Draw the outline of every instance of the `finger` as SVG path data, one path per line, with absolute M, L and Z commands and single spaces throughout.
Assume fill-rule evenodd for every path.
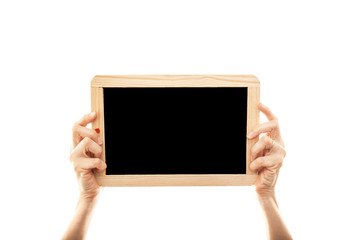
M 106 163 L 99 158 L 79 158 L 78 161 L 74 162 L 74 169 L 77 174 L 94 169 L 97 169 L 98 172 L 100 172 L 104 171 L 107 167 Z
M 102 144 L 102 140 L 101 139 L 95 130 L 80 126 L 81 125 L 75 125 L 73 128 L 73 132 L 76 143 L 76 146 L 83 138 L 87 137 L 91 138 L 91 139 L 101 145 Z
M 263 168 L 274 169 L 278 169 L 281 167 L 282 161 L 283 161 L 281 156 L 276 154 L 272 154 L 267 156 L 259 157 L 252 161 L 249 166 L 252 171 L 258 171 Z
M 79 121 L 75 123 L 75 125 L 79 125 L 85 127 L 90 123 L 94 121 L 96 118 L 96 113 L 94 112 L 90 112 L 92 113 L 86 114 L 79 120 Z
M 71 155 L 71 158 L 76 158 L 74 159 L 81 157 L 90 157 L 89 153 L 90 154 L 94 154 L 94 157 L 97 158 L 101 156 L 102 151 L 102 147 L 98 145 L 98 144 L 88 137 L 85 137 L 78 145 L 74 150 Z
M 278 118 L 273 114 L 269 108 L 270 107 L 268 107 L 261 103 L 259 103 L 258 107 L 261 112 L 265 114 L 265 115 L 269 121 L 276 119 Z
M 269 137 L 270 136 L 265 135 L 256 143 L 254 145 L 251 149 L 250 152 L 251 161 L 255 159 L 261 152 L 267 149 L 272 149 L 270 148 L 274 147 L 275 141 Z
M 266 133 L 269 132 L 273 137 L 278 135 L 277 133 L 279 129 L 277 119 L 275 119 L 270 121 L 269 121 L 256 126 L 252 131 L 248 133 L 247 137 L 250 139 L 252 139 L 256 137 L 262 133 Z

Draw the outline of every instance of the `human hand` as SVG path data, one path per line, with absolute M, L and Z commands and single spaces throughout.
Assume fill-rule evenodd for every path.
M 268 107 L 260 103 L 258 107 L 261 112 L 264 113 L 269 121 L 256 126 L 247 136 L 250 140 L 258 136 L 262 133 L 266 133 L 252 148 L 250 152 L 250 169 L 253 171 L 258 172 L 258 177 L 255 183 L 257 195 L 262 198 L 275 197 L 275 186 L 283 160 L 286 154 L 284 143 L 280 133 L 278 120 Z
M 94 200 L 99 194 L 101 189 L 95 178 L 94 173 L 95 170 L 100 173 L 106 169 L 106 163 L 100 159 L 102 151 L 102 147 L 100 146 L 102 142 L 99 136 L 94 129 L 85 128 L 89 123 L 93 122 L 96 118 L 96 113 L 91 113 L 83 116 L 82 119 L 77 122 L 73 125 L 72 132 L 72 136 L 73 144 L 72 149 L 70 155 L 70 160 L 73 164 L 76 175 L 78 181 L 80 192 L 80 199 L 88 201 Z

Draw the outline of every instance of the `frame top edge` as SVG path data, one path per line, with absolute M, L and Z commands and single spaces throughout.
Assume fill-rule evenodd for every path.
M 210 79 L 214 80 L 233 81 L 239 81 L 239 82 L 243 81 L 254 84 L 259 84 L 260 82 L 256 76 L 252 75 L 206 75 L 200 74 L 178 75 L 155 75 L 151 74 L 147 75 L 142 75 L 135 74 L 131 75 L 95 75 L 91 81 L 91 85 L 99 86 L 103 81 L 120 80 L 165 80 L 163 81 L 170 80 L 179 80 L 177 81 L 186 80 L 199 80 Z

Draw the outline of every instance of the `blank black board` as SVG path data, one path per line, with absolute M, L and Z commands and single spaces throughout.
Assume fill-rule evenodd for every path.
M 246 142 L 247 120 L 247 87 L 233 87 L 181 88 L 177 87 L 165 88 L 152 88 L 103 88 L 104 104 L 105 154 L 107 166 L 106 175 L 159 174 L 246 174 Z

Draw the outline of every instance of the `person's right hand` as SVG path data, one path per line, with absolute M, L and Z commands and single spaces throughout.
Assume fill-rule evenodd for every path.
M 80 198 L 86 200 L 93 200 L 97 197 L 101 190 L 99 185 L 96 180 L 93 170 L 99 171 L 99 173 L 105 170 L 106 166 L 105 162 L 100 159 L 102 151 L 102 147 L 100 146 L 102 142 L 95 130 L 87 128 L 86 127 L 89 123 L 93 122 L 96 118 L 96 113 L 91 113 L 83 116 L 83 118 L 74 124 L 72 129 L 72 133 L 73 144 L 72 149 L 70 155 L 70 160 L 73 164 L 76 175 L 78 181 L 80 192 Z

